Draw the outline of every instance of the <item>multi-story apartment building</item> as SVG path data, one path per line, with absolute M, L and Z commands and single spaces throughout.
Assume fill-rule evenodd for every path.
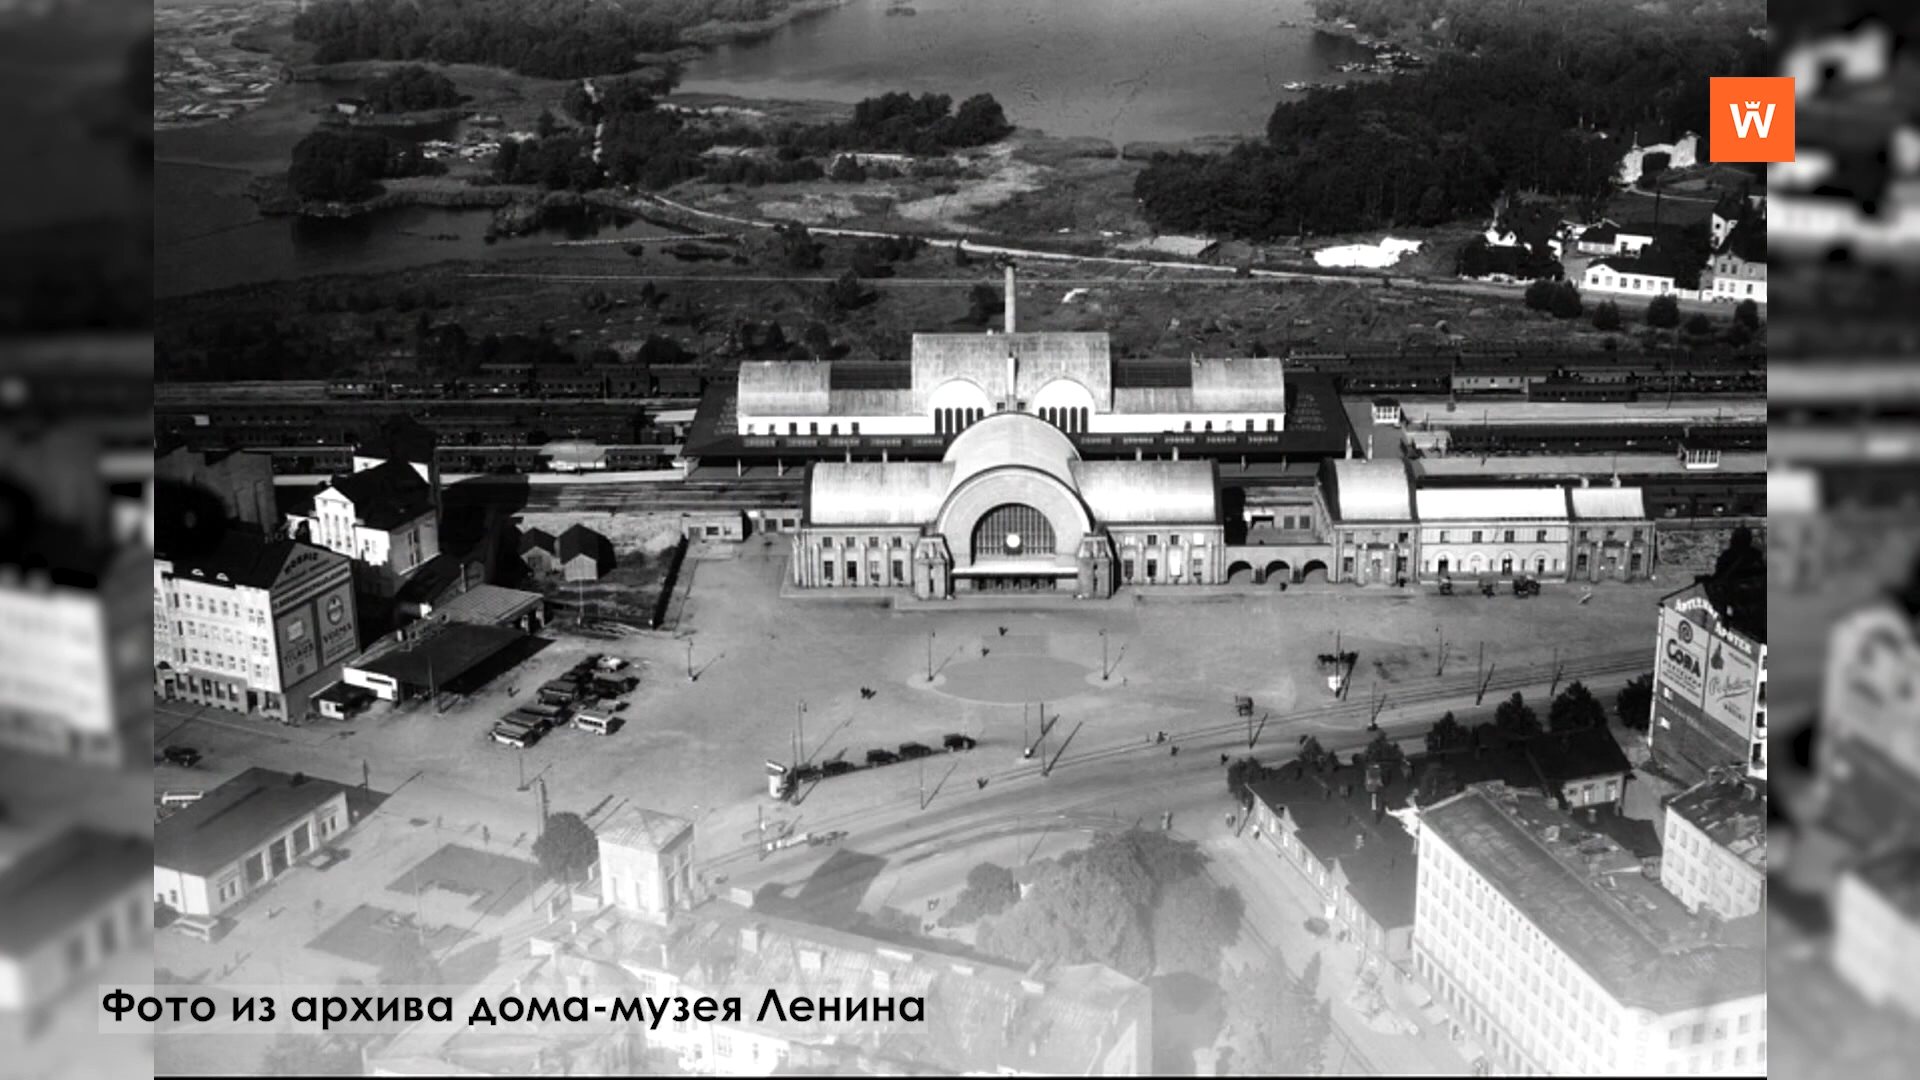
M 1744 777 L 1732 770 L 1722 770 L 1672 799 L 1666 808 L 1660 883 L 1691 911 L 1710 910 L 1722 918 L 1740 918 L 1763 910 L 1766 892 L 1766 782 Z
M 147 748 L 127 745 L 125 739 L 148 709 L 146 668 L 149 664 L 145 591 L 139 585 L 150 556 L 131 545 L 115 549 L 82 545 L 55 552 L 63 567 L 0 565 L 0 745 L 117 767 L 130 752 L 137 761 Z
M 1834 941 L 1832 959 L 1835 970 L 1869 1002 L 1877 1007 L 1890 1005 L 1913 1018 L 1920 1018 L 1920 982 L 1912 976 L 1920 959 L 1920 848 L 1900 847 L 1864 861 L 1843 873 L 1834 893 Z
M 1661 598 L 1660 606 L 1650 747 L 1657 762 L 1664 770 L 1689 782 L 1698 781 L 1718 766 L 1732 765 L 1765 779 L 1767 737 L 1765 583 L 1763 565 L 1758 575 L 1735 580 L 1704 579 Z
M 357 652 L 359 642 L 352 576 L 346 556 L 291 540 L 267 541 L 246 533 L 230 532 L 206 552 L 158 553 L 153 561 L 154 691 L 162 696 L 285 720 L 294 717 L 286 697 L 294 687 Z
M 1653 881 L 1640 861 L 1541 795 L 1486 783 L 1421 811 L 1413 952 L 1415 969 L 1453 1019 L 1457 1034 L 1483 1051 L 1490 1070 L 1510 1075 L 1749 1075 L 1766 1071 L 1766 992 L 1763 918 L 1757 915 L 1726 922 L 1694 916 Z

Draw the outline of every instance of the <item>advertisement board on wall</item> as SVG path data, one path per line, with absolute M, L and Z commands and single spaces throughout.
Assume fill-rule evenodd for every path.
M 1706 671 L 1704 709 L 1709 717 L 1744 736 L 1748 733 L 1752 721 L 1757 682 L 1757 661 L 1742 649 L 1743 643 L 1714 634 L 1711 641 Z
M 1662 699 L 1679 702 L 1694 710 L 1702 710 L 1708 658 L 1707 633 L 1684 614 L 1671 609 L 1663 609 L 1661 642 L 1656 660 L 1656 679 Z

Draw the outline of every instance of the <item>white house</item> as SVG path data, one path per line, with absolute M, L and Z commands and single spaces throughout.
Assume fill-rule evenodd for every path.
M 1629 257 L 1600 258 L 1588 265 L 1581 283 L 1582 291 L 1620 294 L 1650 297 L 1678 293 L 1672 271 L 1663 265 Z
M 346 786 L 329 781 L 253 767 L 217 787 L 203 798 L 159 822 L 155 828 L 153 855 L 153 899 L 187 915 L 214 916 L 263 888 L 352 824 Z
M 314 496 L 311 513 L 289 515 L 289 523 L 296 536 L 304 526 L 312 543 L 374 567 L 390 581 L 397 582 L 440 553 L 439 528 L 430 485 L 410 463 L 395 459 L 347 475 L 337 476 Z
M 119 953 L 144 949 L 153 929 L 153 914 L 144 889 L 153 849 L 144 839 L 110 835 L 80 828 L 57 832 L 31 832 L 0 826 L 0 907 L 7 915 L 0 923 L 0 1040 L 20 1020 L 27 1029 L 72 990 L 95 981 L 87 978 Z

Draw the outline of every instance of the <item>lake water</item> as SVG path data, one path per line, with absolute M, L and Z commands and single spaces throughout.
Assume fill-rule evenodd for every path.
M 853 0 L 841 7 L 797 21 L 757 40 L 719 47 L 688 67 L 682 90 L 743 96 L 851 102 L 892 90 L 948 93 L 957 101 L 981 91 L 995 94 L 1013 123 L 1064 136 L 1094 136 L 1118 143 L 1260 133 L 1287 81 L 1342 81 L 1330 66 L 1372 55 L 1346 39 L 1307 30 L 1307 0 L 910 0 L 915 16 L 886 15 L 901 0 Z M 402 208 L 343 222 L 262 216 L 244 193 L 250 174 L 284 170 L 294 144 L 317 125 L 314 110 L 357 91 L 358 83 L 283 84 L 265 105 L 240 120 L 156 133 L 156 295 L 164 297 L 267 280 L 323 274 L 388 272 L 454 259 L 504 259 L 553 251 L 554 231 L 485 244 L 491 211 Z M 616 227 L 577 221 L 565 235 L 658 235 L 642 221 Z M 575 249 L 618 261 L 618 247 Z M 446 137 L 447 131 L 415 132 L 414 137 Z
M 554 252 L 553 241 L 588 237 L 657 236 L 664 231 L 639 220 L 616 223 L 603 216 L 585 217 L 529 235 L 485 242 L 493 211 L 405 207 L 345 220 L 263 216 L 245 192 L 253 174 L 284 170 L 294 145 L 317 125 L 312 109 L 356 93 L 358 83 L 292 83 L 277 88 L 267 104 L 235 123 L 217 123 L 156 133 L 155 296 L 165 297 L 270 280 L 341 273 L 382 273 L 457 259 L 501 259 Z M 454 137 L 459 123 L 407 129 L 399 133 L 418 139 Z M 615 260 L 626 259 L 618 246 L 585 250 Z
M 1373 55 L 1349 40 L 1307 29 L 1312 14 L 1305 0 L 905 0 L 915 16 L 887 15 L 902 0 L 854 0 L 838 8 L 798 20 L 761 39 L 719 47 L 686 68 L 682 91 L 725 93 L 748 98 L 786 98 L 852 102 L 890 90 L 948 93 L 956 100 L 988 91 L 1003 105 L 1012 123 L 1064 136 L 1094 136 L 1116 142 L 1177 141 L 1200 135 L 1260 134 L 1287 81 L 1341 81 L 1354 76 L 1333 74 L 1332 65 Z

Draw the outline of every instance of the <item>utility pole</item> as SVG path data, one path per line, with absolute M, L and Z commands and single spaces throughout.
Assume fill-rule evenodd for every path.
M 936 635 L 934 631 L 929 631 L 927 642 L 927 683 L 934 682 L 933 655 L 933 647 L 934 639 Z
M 1108 629 L 1102 628 L 1099 635 L 1102 643 L 1102 681 L 1108 681 L 1110 672 L 1108 656 Z
M 1562 670 L 1559 658 L 1559 648 L 1555 647 L 1553 657 L 1553 671 L 1549 695 L 1549 703 L 1557 694 L 1558 684 L 1562 675 Z
M 1436 625 L 1436 633 L 1438 640 L 1436 674 L 1436 678 L 1443 676 L 1446 657 L 1446 645 L 1443 626 Z
M 795 758 L 796 764 L 804 760 L 804 715 L 807 710 L 806 704 L 802 701 L 797 704 L 795 740 L 796 757 Z
M 690 683 L 696 681 L 696 676 L 693 664 L 693 641 L 690 636 L 686 642 L 687 648 L 687 676 Z

